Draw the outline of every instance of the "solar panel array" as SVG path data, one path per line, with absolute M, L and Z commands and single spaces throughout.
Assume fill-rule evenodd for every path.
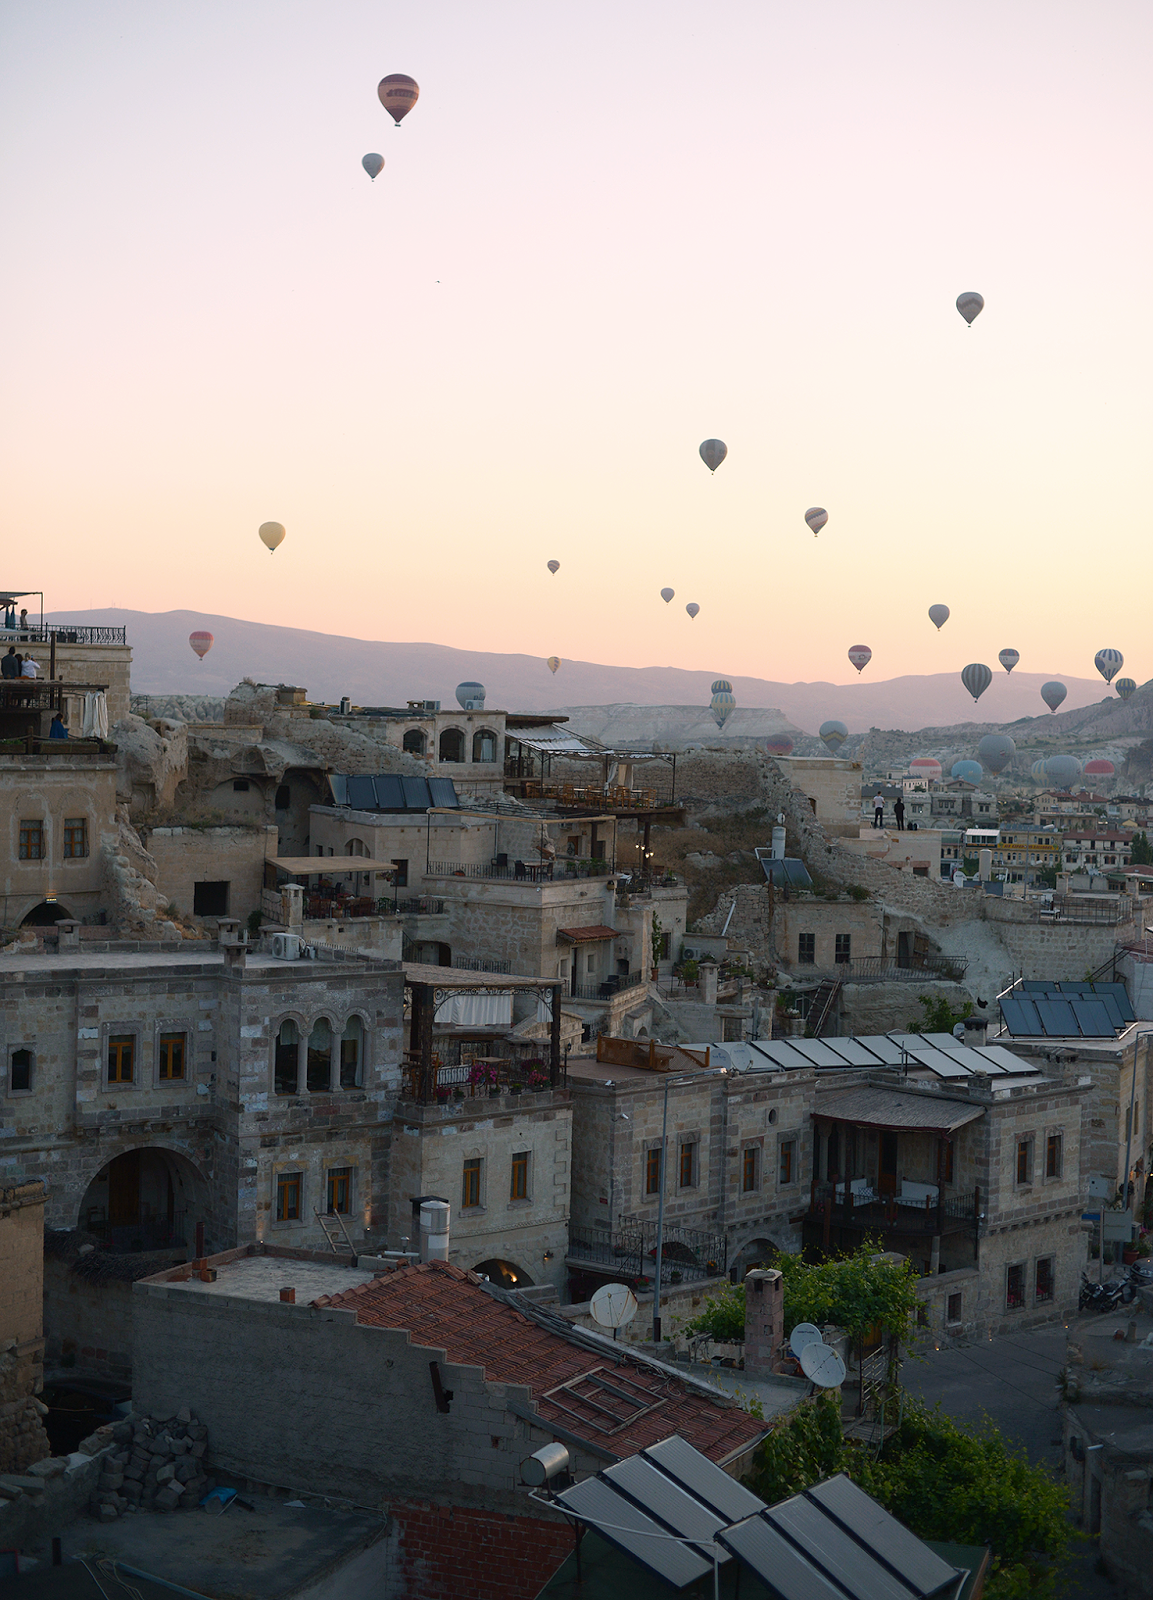
M 361 811 L 390 813 L 418 811 L 425 812 L 431 807 L 459 807 L 459 801 L 453 780 L 441 778 L 406 777 L 394 774 L 368 775 L 349 775 L 331 774 L 329 780 L 336 805 Z
M 926 1069 L 942 1080 L 964 1080 L 979 1072 L 997 1078 L 1035 1075 L 1039 1070 L 1036 1064 L 1017 1058 L 1000 1046 L 966 1046 L 949 1034 L 895 1034 L 823 1039 L 749 1040 L 756 1062 L 780 1071 L 807 1067 L 822 1070 L 843 1070 L 847 1067 L 863 1068 L 902 1067 L 908 1070 Z
M 955 1593 L 962 1575 L 841 1474 L 772 1508 L 676 1435 L 607 1468 L 557 1495 L 555 1504 L 676 1589 L 688 1588 L 734 1556 L 783 1600 L 923 1600 Z
M 1135 1020 L 1135 1013 L 1123 983 L 1100 984 L 1027 980 L 1000 1001 L 1003 1022 L 1011 1035 L 1036 1038 L 1111 1038 Z

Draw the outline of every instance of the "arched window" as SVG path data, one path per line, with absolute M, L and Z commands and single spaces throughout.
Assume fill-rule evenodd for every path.
M 415 727 L 405 732 L 402 742 L 403 751 L 423 757 L 427 746 L 426 736 L 423 730 Z
M 366 847 L 363 841 L 359 839 L 352 839 L 347 842 L 345 849 L 345 853 L 349 856 L 353 856 L 362 857 L 367 855 Z
M 465 759 L 465 743 L 463 733 L 458 729 L 447 729 L 440 735 L 439 748 L 439 761 L 444 762 L 463 763 Z
M 474 734 L 472 746 L 472 762 L 491 763 L 496 762 L 496 736 L 493 731 L 486 729 L 481 729 Z
M 276 790 L 274 801 L 274 806 L 277 811 L 287 811 L 291 805 L 291 789 L 287 783 L 281 783 Z
M 299 1068 L 299 1031 L 295 1022 L 287 1018 L 281 1025 L 275 1046 L 274 1087 L 276 1094 L 290 1095 L 297 1093 Z
M 307 1088 L 309 1092 L 329 1092 L 332 1080 L 332 1030 L 328 1019 L 321 1017 L 314 1025 L 308 1040 L 307 1053 Z
M 340 1089 L 353 1089 L 363 1085 L 364 1029 L 362 1018 L 354 1014 L 347 1022 L 340 1044 Z

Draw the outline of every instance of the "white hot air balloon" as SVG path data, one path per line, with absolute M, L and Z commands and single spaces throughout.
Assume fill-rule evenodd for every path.
M 980 314 L 984 307 L 983 297 L 977 292 L 970 291 L 961 293 L 956 299 L 956 309 L 970 327 L 976 317 Z
M 277 522 L 271 521 L 261 524 L 259 531 L 259 537 L 272 554 L 287 535 L 283 525 Z
M 819 532 L 826 524 L 828 520 L 828 512 L 822 507 L 810 507 L 806 512 L 804 518 L 805 522 L 812 530 L 814 537 L 818 536 Z
M 723 441 L 714 438 L 703 441 L 699 447 L 699 454 L 711 473 L 715 472 L 727 456 L 727 446 Z
M 661 597 L 666 604 L 670 603 L 675 596 L 675 591 L 670 587 L 663 587 L 660 592 Z
M 690 619 L 695 619 L 701 609 L 698 603 L 691 602 L 686 605 L 685 609 Z
M 1112 648 L 1103 648 L 1096 653 L 1094 660 L 1094 665 L 1106 682 L 1110 684 L 1123 665 L 1124 659 L 1121 652 Z
M 378 153 L 368 153 L 362 159 L 362 166 L 373 182 L 385 165 L 384 158 Z

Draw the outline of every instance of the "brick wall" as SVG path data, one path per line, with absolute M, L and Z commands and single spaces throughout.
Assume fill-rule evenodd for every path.
M 387 1506 L 398 1527 L 397 1556 L 406 1600 L 458 1600 L 459 1596 L 483 1592 L 485 1600 L 533 1600 L 574 1547 L 574 1532 L 559 1520 L 424 1503 L 392 1502 Z

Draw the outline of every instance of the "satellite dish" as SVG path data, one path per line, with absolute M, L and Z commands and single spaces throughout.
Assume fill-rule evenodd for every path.
M 843 1383 L 846 1375 L 845 1365 L 841 1357 L 833 1348 L 822 1343 L 814 1342 L 804 1346 L 798 1358 L 803 1372 L 814 1385 L 824 1388 L 837 1388 Z
M 822 1336 L 820 1330 L 814 1325 L 810 1323 L 800 1323 L 794 1327 L 789 1340 L 790 1348 L 794 1356 L 799 1358 L 803 1349 L 813 1342 L 822 1342 Z
M 952 1030 L 953 1037 L 963 1041 L 965 1036 L 965 1026 L 963 1021 L 955 1024 Z
M 636 1297 L 625 1284 L 605 1284 L 595 1292 L 590 1302 L 590 1311 L 595 1321 L 602 1326 L 615 1329 L 630 1323 L 636 1315 L 638 1304 Z

